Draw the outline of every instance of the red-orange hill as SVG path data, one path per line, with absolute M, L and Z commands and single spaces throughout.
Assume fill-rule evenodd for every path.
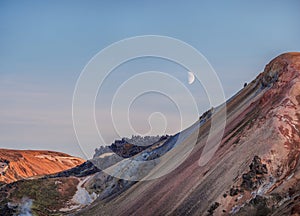
M 55 173 L 72 168 L 81 164 L 86 161 L 85 160 L 62 153 L 50 151 L 30 150 L 18 150 L 0 149 L 0 172 L 0 181 L 3 182 L 8 183 L 29 177 L 38 176 Z

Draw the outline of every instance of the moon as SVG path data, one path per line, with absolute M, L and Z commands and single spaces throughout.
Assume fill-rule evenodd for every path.
M 195 77 L 193 73 L 192 72 L 188 72 L 188 83 L 191 84 L 195 81 Z

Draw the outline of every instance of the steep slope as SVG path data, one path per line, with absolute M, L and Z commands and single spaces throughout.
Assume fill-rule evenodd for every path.
M 0 182 L 8 183 L 29 177 L 38 176 L 55 173 L 72 168 L 81 164 L 85 161 L 79 158 L 75 157 L 62 153 L 50 151 L 42 151 L 22 150 L 18 150 L 0 149 Z
M 198 160 L 205 145 L 210 126 L 209 120 L 198 129 L 200 133 L 197 144 L 187 159 L 174 171 L 158 179 L 138 182 L 119 195 L 108 199 L 99 199 L 77 215 L 213 215 L 226 215 L 230 214 L 245 215 L 296 215 L 300 208 L 300 169 L 299 164 L 300 138 L 300 53 L 288 53 L 279 56 L 270 62 L 262 73 L 227 103 L 227 124 L 221 145 L 209 163 L 202 167 L 198 166 Z M 185 139 L 180 146 L 189 146 L 189 139 Z M 197 132 L 193 132 L 190 137 L 196 136 Z

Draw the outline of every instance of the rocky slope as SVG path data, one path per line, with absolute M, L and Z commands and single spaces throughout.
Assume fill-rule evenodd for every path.
M 175 170 L 167 175 L 155 180 L 138 182 L 121 194 L 110 199 L 99 200 L 82 211 L 77 215 L 97 215 L 97 211 L 104 215 L 221 215 L 298 215 L 300 208 L 300 168 L 299 163 L 300 141 L 300 53 L 290 53 L 281 55 L 270 62 L 262 73 L 227 103 L 227 123 L 221 145 L 209 163 L 202 167 L 197 164 L 206 141 L 211 121 L 207 121 L 199 127 L 200 133 L 197 144 L 187 159 Z M 180 145 L 189 145 L 189 139 L 185 139 Z M 195 136 L 196 132 L 189 136 Z
M 227 102 L 227 122 L 221 143 L 213 157 L 205 166 L 199 166 L 199 159 L 207 140 L 211 124 L 211 116 L 215 115 L 215 121 L 221 121 L 221 107 L 207 111 L 194 125 L 177 134 L 158 141 L 145 149 L 136 147 L 127 149 L 128 145 L 123 147 L 119 145 L 116 152 L 106 149 L 99 150 L 94 158 L 75 168 L 56 174 L 33 180 L 24 180 L 3 186 L 0 190 L 0 215 L 19 214 L 23 212 L 39 215 L 161 215 L 300 215 L 300 167 L 299 163 L 300 143 L 300 53 L 288 53 L 279 56 L 270 62 L 259 76 Z M 168 174 L 156 179 L 144 181 L 134 181 L 151 176 L 178 161 L 178 154 L 188 154 L 187 158 L 174 170 Z M 115 178 L 102 170 L 112 170 Z M 197 142 L 194 148 L 192 142 L 195 138 Z M 214 133 L 220 132 L 218 127 Z M 144 164 L 145 160 L 151 163 Z
M 22 179 L 35 176 L 39 176 L 49 174 L 60 172 L 82 164 L 85 160 L 62 153 L 50 151 L 40 151 L 22 150 L 18 150 L 0 149 L 0 182 L 7 183 L 13 182 Z

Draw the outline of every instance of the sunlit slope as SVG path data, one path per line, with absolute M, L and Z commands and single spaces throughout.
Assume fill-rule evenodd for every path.
M 25 178 L 55 173 L 72 168 L 81 164 L 85 161 L 79 158 L 75 157 L 62 153 L 50 151 L 42 151 L 20 150 L 0 149 L 0 165 L 2 165 L 1 169 L 0 180 L 2 182 L 8 183 Z

